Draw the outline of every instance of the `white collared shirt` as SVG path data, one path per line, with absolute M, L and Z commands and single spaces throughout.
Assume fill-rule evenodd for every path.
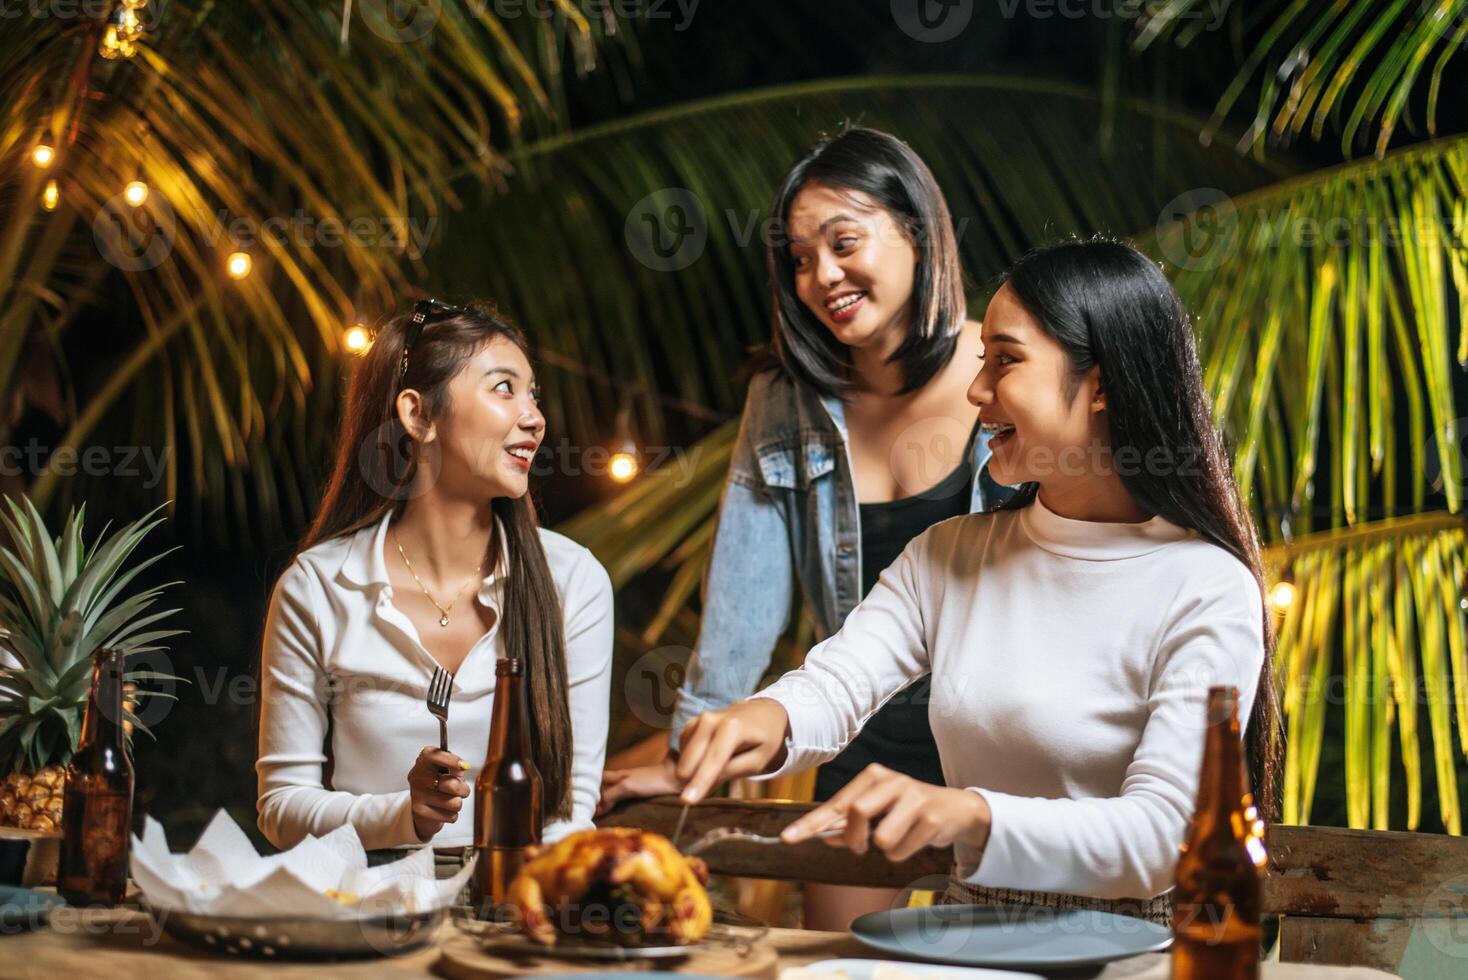
M 367 849 L 418 846 L 406 778 L 423 746 L 439 744 L 439 724 L 426 708 L 427 689 L 437 663 L 421 643 L 413 623 L 395 607 L 383 552 L 389 518 L 303 551 L 279 578 L 271 599 L 262 649 L 262 711 L 257 768 L 259 825 L 266 838 L 283 849 L 351 822 Z M 575 830 L 590 828 L 599 793 L 608 729 L 613 627 L 612 587 L 606 571 L 587 549 L 550 530 L 538 532 L 562 603 L 573 749 L 571 819 L 546 824 L 542 839 L 551 843 Z M 473 766 L 464 776 L 472 788 L 456 822 L 445 825 L 429 842 L 438 847 L 473 843 L 474 781 L 486 755 L 497 659 L 505 656 L 498 614 L 494 626 L 473 645 L 455 677 L 448 719 L 449 749 Z M 504 563 L 482 581 L 477 601 L 500 613 Z M 331 724 L 332 789 L 322 785 L 329 709 Z

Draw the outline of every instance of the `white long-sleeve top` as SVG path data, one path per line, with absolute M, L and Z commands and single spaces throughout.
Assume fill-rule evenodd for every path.
M 427 689 L 437 663 L 421 643 L 413 623 L 394 606 L 383 549 L 389 518 L 303 551 L 279 578 L 270 603 L 262 649 L 262 711 L 257 768 L 259 828 L 271 842 L 283 849 L 351 822 L 367 849 L 418 846 L 406 778 L 423 746 L 439 744 L 439 724 L 426 708 Z M 613 627 L 612 585 L 604 569 L 589 551 L 560 534 L 542 529 L 538 534 L 562 603 L 573 749 L 571 818 L 545 825 L 542 839 L 552 843 L 574 830 L 590 828 L 600 788 L 608 725 Z M 504 655 L 498 614 L 494 626 L 475 643 L 455 676 L 448 720 L 450 749 L 473 766 L 464 776 L 472 788 L 458 821 L 445 825 L 429 842 L 440 847 L 473 843 L 473 782 L 486 756 L 497 660 Z M 499 613 L 505 570 L 504 560 L 480 584 L 477 600 Z M 322 785 L 328 712 L 331 720 L 332 787 Z
M 982 852 L 956 845 L 957 873 L 971 884 L 1106 898 L 1148 898 L 1172 888 L 1176 859 L 1195 803 L 1210 685 L 1237 685 L 1242 722 L 1252 707 L 1263 658 L 1261 593 L 1249 569 L 1223 549 L 1159 517 L 1137 525 L 1085 522 L 1059 517 L 1038 501 L 1020 510 L 968 515 L 937 524 L 913 540 L 835 635 L 811 650 L 802 666 L 755 695 L 781 702 L 791 724 L 785 764 L 762 779 L 815 766 L 835 756 L 887 699 L 927 671 L 933 675 L 929 715 L 947 785 L 979 792 L 992 810 L 991 834 Z

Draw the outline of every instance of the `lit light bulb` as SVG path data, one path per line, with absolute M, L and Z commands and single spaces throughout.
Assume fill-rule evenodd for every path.
M 637 476 L 640 468 L 636 456 L 630 452 L 622 451 L 612 455 L 609 465 L 609 473 L 612 479 L 619 483 L 625 483 Z
M 54 161 L 55 157 L 55 152 L 54 148 L 46 144 L 38 144 L 34 149 L 32 155 L 33 162 L 37 167 L 42 169 L 49 168 Z
M 348 352 L 355 354 L 363 353 L 371 346 L 372 338 L 370 331 L 363 325 L 359 323 L 349 328 L 345 333 L 343 339 L 343 345 Z
M 53 211 L 57 208 L 59 201 L 59 188 L 56 181 L 53 179 L 48 181 L 44 189 L 42 197 L 42 202 L 43 208 L 47 211 Z
M 106 60 L 115 60 L 124 56 L 121 42 L 116 25 L 109 25 L 99 46 L 99 54 Z
M 1297 598 L 1298 592 L 1297 588 L 1291 581 L 1283 580 L 1274 585 L 1269 592 L 1269 602 L 1276 612 L 1283 613 L 1292 607 Z
M 126 185 L 124 192 L 124 197 L 127 202 L 134 207 L 138 207 L 145 203 L 149 194 L 149 187 L 142 180 L 133 180 Z
M 242 280 L 250 275 L 252 268 L 252 260 L 248 253 L 241 251 L 235 251 L 228 258 L 226 267 L 229 275 L 236 280 Z
M 148 0 L 122 0 L 122 6 L 135 11 L 144 8 L 147 4 Z

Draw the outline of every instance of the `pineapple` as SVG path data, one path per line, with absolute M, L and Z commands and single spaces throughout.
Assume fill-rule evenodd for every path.
M 122 589 L 141 572 L 170 552 L 163 552 L 123 570 L 123 566 L 142 538 L 162 520 L 155 510 L 87 548 L 82 538 L 86 506 L 70 513 L 61 534 L 53 543 L 37 509 L 23 497 L 23 507 L 6 497 L 7 514 L 0 512 L 9 547 L 0 546 L 0 774 L 0 825 L 55 832 L 60 830 L 66 766 L 76 749 L 90 689 L 93 653 L 100 647 L 118 648 L 133 654 L 164 649 L 156 642 L 184 631 L 144 629 L 178 610 L 143 613 L 170 583 L 117 601 Z M 149 696 L 149 691 L 134 690 L 125 708 L 126 727 L 146 730 L 132 713 L 136 698 Z M 133 671 L 124 678 L 133 688 L 138 680 L 179 679 L 149 671 Z

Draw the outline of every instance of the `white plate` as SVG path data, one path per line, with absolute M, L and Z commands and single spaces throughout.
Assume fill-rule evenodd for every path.
M 779 980 L 833 980 L 840 977 L 849 980 L 1045 980 L 1036 974 L 981 968 L 942 966 L 933 964 L 861 959 L 831 959 L 810 964 L 804 967 L 789 968 L 781 972 Z

